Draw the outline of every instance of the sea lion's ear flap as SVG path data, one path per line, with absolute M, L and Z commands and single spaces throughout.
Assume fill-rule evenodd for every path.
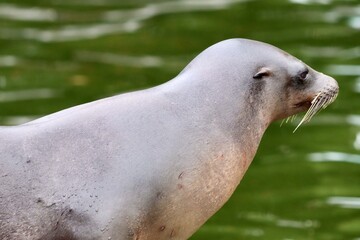
M 271 73 L 269 68 L 263 67 L 261 68 L 260 68 L 258 72 L 252 77 L 255 79 L 260 79 L 267 76 L 270 76 Z

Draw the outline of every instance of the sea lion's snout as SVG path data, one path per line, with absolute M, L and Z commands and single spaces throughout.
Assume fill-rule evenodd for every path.
M 337 81 L 333 78 L 322 73 L 317 73 L 317 71 L 315 75 L 319 75 L 313 79 L 313 85 L 307 89 L 305 90 L 309 93 L 306 95 L 305 99 L 297 103 L 295 103 L 295 107 L 304 107 L 310 108 L 312 103 L 316 97 L 320 94 L 325 97 L 326 96 L 330 98 L 336 97 L 338 93 L 339 89 L 339 87 Z
M 295 129 L 294 132 L 304 123 L 309 122 L 313 116 L 321 110 L 325 108 L 333 102 L 334 102 L 338 94 L 339 90 L 339 85 L 335 79 L 322 73 L 315 72 L 317 76 L 314 82 L 313 87 L 311 87 L 309 91 L 313 93 L 311 98 L 304 101 L 300 103 L 299 107 L 307 106 L 308 110 L 298 125 Z
M 335 100 L 338 94 L 339 88 L 337 81 L 333 78 L 322 73 L 317 73 L 318 77 L 316 78 L 313 90 L 316 94 L 314 95 L 312 99 L 310 108 L 315 106 L 316 102 L 320 106 L 321 104 L 321 108 L 325 108 Z
M 327 93 L 332 94 L 335 96 L 337 95 L 339 90 L 339 86 L 336 80 L 333 78 L 329 76 L 322 73 L 319 73 L 320 77 L 319 76 L 320 80 L 324 81 L 326 85 L 325 86 L 325 91 L 330 91 Z

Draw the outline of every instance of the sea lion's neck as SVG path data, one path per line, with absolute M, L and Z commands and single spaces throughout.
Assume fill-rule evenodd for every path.
M 215 75 L 209 76 L 205 76 L 205 74 L 195 74 L 191 77 L 185 73 L 184 76 L 180 75 L 164 85 L 165 91 L 173 102 L 181 106 L 186 109 L 198 118 L 207 119 L 205 122 L 213 125 L 217 125 L 224 131 L 232 135 L 234 139 L 241 142 L 251 136 L 253 141 L 259 142 L 264 132 L 272 120 L 271 111 L 266 105 L 265 95 L 263 95 L 263 88 L 262 83 L 256 82 L 252 84 L 239 80 L 229 81 L 221 81 L 219 77 Z
M 195 74 L 191 76 L 184 72 L 184 76 L 180 75 L 163 86 L 166 94 L 173 103 L 184 110 L 187 114 L 188 121 L 196 121 L 201 118 L 200 124 L 208 124 L 209 130 L 224 135 L 226 139 L 237 147 L 242 154 L 246 156 L 247 160 L 246 168 L 249 166 L 256 152 L 261 139 L 266 129 L 271 121 L 271 116 L 268 109 L 264 106 L 265 102 L 263 98 L 261 86 L 257 85 L 252 85 L 239 81 L 228 84 L 232 81 L 221 81 L 216 75 L 210 76 L 203 74 Z M 212 81 L 210 85 L 208 81 Z
M 180 171 L 192 176 L 191 181 L 185 187 L 191 196 L 195 196 L 199 200 L 191 203 L 192 209 L 196 203 L 201 203 L 198 209 L 204 208 L 201 216 L 196 216 L 194 226 L 202 224 L 205 220 L 216 212 L 230 197 L 240 182 L 251 163 L 256 152 L 263 134 L 269 124 L 268 115 L 263 113 L 263 109 L 260 105 L 261 95 L 257 94 L 258 99 L 249 96 L 254 89 L 244 84 L 239 84 L 242 89 L 229 85 L 224 85 L 219 81 L 207 84 L 203 81 L 216 81 L 215 77 L 199 79 L 194 76 L 187 76 L 183 78 L 180 76 L 160 87 L 160 91 L 163 99 L 165 97 L 171 108 L 176 114 L 176 121 L 180 120 L 187 136 L 187 152 L 183 153 L 182 165 L 187 167 Z M 180 209 L 184 208 L 182 203 Z

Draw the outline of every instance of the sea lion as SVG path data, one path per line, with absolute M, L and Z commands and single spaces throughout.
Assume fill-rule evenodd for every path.
M 55 240 L 66 239 L 74 240 L 111 239 L 115 240 L 132 239 L 187 239 L 211 216 L 220 209 L 232 194 L 252 161 L 264 132 L 271 122 L 310 109 L 308 116 L 335 99 L 339 86 L 334 79 L 314 70 L 296 58 L 273 46 L 256 41 L 241 39 L 230 39 L 213 45 L 201 53 L 177 76 L 169 82 L 153 88 L 108 98 L 71 108 L 22 125 L 0 128 L 0 240 Z

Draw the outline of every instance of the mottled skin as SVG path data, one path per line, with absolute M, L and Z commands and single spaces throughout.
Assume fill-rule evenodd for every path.
M 174 79 L 164 84 L 147 90 L 124 94 L 71 108 L 19 126 L 0 128 L 0 240 L 40 240 L 141 239 L 187 239 L 226 202 L 236 188 L 253 159 L 264 131 L 272 121 L 306 110 L 317 92 L 326 88 L 338 90 L 336 80 L 313 70 L 297 59 L 270 45 L 243 39 L 231 39 L 216 44 L 203 52 L 196 58 Z M 304 81 L 299 76 L 307 67 L 309 71 Z

